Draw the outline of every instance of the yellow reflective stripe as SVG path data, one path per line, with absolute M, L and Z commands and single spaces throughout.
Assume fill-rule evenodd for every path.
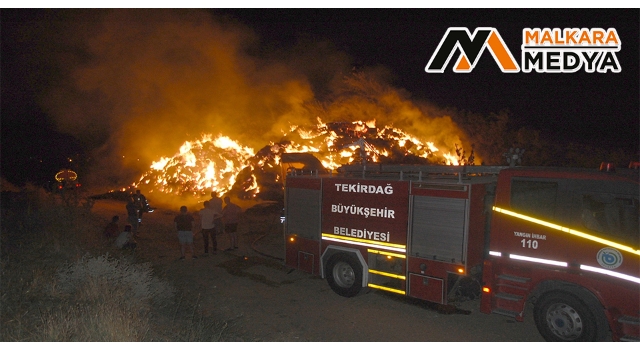
M 322 238 L 329 240 L 340 241 L 351 242 L 355 244 L 360 243 L 359 245 L 367 246 L 375 248 L 383 248 L 401 252 L 406 252 L 406 245 L 396 244 L 384 242 L 367 240 L 363 239 L 356 238 L 337 235 L 325 233 L 322 233 Z
M 396 253 L 381 251 L 380 250 L 368 249 L 369 254 L 370 253 L 377 254 L 386 255 L 399 258 L 405 259 L 406 257 L 406 255 Z
M 323 240 L 329 241 L 333 241 L 338 242 L 361 246 L 377 248 L 381 248 L 393 250 L 400 252 L 406 252 L 406 250 L 401 248 L 385 247 L 379 245 L 367 243 L 352 241 L 351 241 L 329 237 L 323 237 Z
M 323 238 L 324 237 L 330 237 L 338 239 L 352 241 L 377 244 L 383 246 L 392 247 L 406 249 L 406 245 L 396 244 L 378 241 L 369 240 L 351 237 L 332 234 L 326 233 L 322 233 Z
M 404 280 L 406 280 L 406 277 L 402 275 L 394 274 L 376 270 L 368 269 L 369 273 L 371 273 L 388 277 Z
M 624 245 L 602 238 L 563 226 L 555 224 L 511 211 L 494 206 L 493 209 L 495 211 L 501 213 L 531 222 L 567 233 L 583 238 L 603 244 L 623 250 L 640 256 L 640 251 Z
M 372 288 L 379 289 L 383 290 L 400 294 L 404 295 L 406 294 L 404 291 L 396 289 L 386 287 L 373 284 L 369 283 L 371 284 L 368 284 L 368 287 Z

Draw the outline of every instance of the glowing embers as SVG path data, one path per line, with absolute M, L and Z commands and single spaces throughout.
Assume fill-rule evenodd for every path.
M 375 120 L 368 121 L 340 122 L 324 123 L 318 118 L 318 123 L 314 127 L 291 125 L 288 131 L 283 131 L 284 136 L 291 141 L 286 152 L 311 152 L 319 158 L 325 168 L 330 169 L 335 169 L 341 165 L 349 164 L 362 161 L 364 157 L 368 162 L 399 162 L 403 160 L 410 159 L 414 162 L 421 160 L 425 163 L 428 158 L 431 163 L 438 163 L 450 165 L 459 165 L 458 149 L 452 152 L 442 152 L 435 146 L 434 142 L 423 140 L 400 129 L 392 126 L 377 127 Z
M 203 135 L 201 139 L 191 142 L 187 141 L 180 148 L 179 152 L 171 158 L 164 157 L 151 165 L 151 170 L 142 175 L 138 183 L 149 185 L 161 192 L 178 194 L 189 193 L 203 193 L 214 191 L 227 193 L 236 182 L 239 173 L 246 168 L 253 166 L 249 160 L 255 155 L 253 149 L 243 146 L 228 137 L 220 135 L 214 139 L 211 135 Z M 245 192 L 257 194 L 259 190 L 255 176 L 251 173 L 242 179 L 240 185 Z
M 282 135 L 277 142 L 271 141 L 256 153 L 251 149 L 225 135 L 204 135 L 198 140 L 192 140 L 184 142 L 177 153 L 170 157 L 162 157 L 151 164 L 149 169 L 133 186 L 145 185 L 149 192 L 157 191 L 179 195 L 186 194 L 202 195 L 214 190 L 222 194 L 231 191 L 240 193 L 244 199 L 255 198 L 258 193 L 264 193 L 271 188 L 282 188 L 280 161 L 282 153 L 311 153 L 320 160 L 325 169 L 334 170 L 343 165 L 364 161 L 371 162 L 417 164 L 439 164 L 458 165 L 461 161 L 466 164 L 472 164 L 471 156 L 467 162 L 461 148 L 456 145 L 437 145 L 433 142 L 419 138 L 393 126 L 376 127 L 375 120 L 365 122 L 361 121 L 324 123 L 318 118 L 316 125 L 307 126 L 291 125 Z M 449 152 L 437 148 L 447 148 Z M 458 139 L 455 134 L 452 139 Z
M 493 210 L 497 212 L 501 213 L 527 221 L 531 222 L 573 235 L 609 246 L 632 253 L 633 254 L 640 255 L 640 251 L 632 248 L 603 238 L 592 235 L 573 229 L 535 218 L 497 207 L 493 206 Z

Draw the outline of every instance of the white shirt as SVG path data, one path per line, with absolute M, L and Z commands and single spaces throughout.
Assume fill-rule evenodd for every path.
M 215 212 L 209 208 L 204 208 L 199 211 L 199 215 L 201 220 L 201 229 L 212 229 L 215 227 L 214 222 L 214 216 Z
M 117 239 L 116 238 L 115 244 L 118 248 L 122 248 L 130 239 L 131 232 L 126 231 L 122 231 L 124 232 L 121 232 Z

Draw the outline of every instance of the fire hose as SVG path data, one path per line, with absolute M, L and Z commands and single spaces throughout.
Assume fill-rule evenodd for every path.
M 267 253 L 265 253 L 256 248 L 256 243 L 260 240 L 267 236 L 268 234 L 272 232 L 273 229 L 277 227 L 279 223 L 283 223 L 283 216 L 282 218 L 281 216 L 273 220 L 270 220 L 271 222 L 267 229 L 267 230 L 255 239 L 251 244 L 251 249 L 260 255 L 270 258 L 284 261 L 284 258 L 280 257 L 277 257 Z

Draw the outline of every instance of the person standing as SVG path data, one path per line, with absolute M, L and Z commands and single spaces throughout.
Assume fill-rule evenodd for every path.
M 194 252 L 193 241 L 193 224 L 194 220 L 193 216 L 189 213 L 186 206 L 180 206 L 180 214 L 174 218 L 175 228 L 176 228 L 181 249 L 181 255 L 180 260 L 184 260 L 185 256 L 186 248 L 188 247 L 191 253 L 193 259 L 198 259 Z
M 148 211 L 149 204 L 146 198 L 141 192 L 140 190 L 136 190 L 136 193 L 133 195 L 134 201 L 138 209 L 138 221 L 141 226 L 143 213 Z
M 135 200 L 133 196 L 131 196 L 126 206 L 127 214 L 127 220 L 128 222 L 131 226 L 133 235 L 137 235 L 138 231 L 138 223 L 139 225 L 138 216 L 138 207 L 135 202 Z
M 207 255 L 209 251 L 209 240 L 211 237 L 212 245 L 212 253 L 216 255 L 217 249 L 217 238 L 214 229 L 214 211 L 210 207 L 210 202 L 208 201 L 203 202 L 204 208 L 199 211 L 200 223 L 200 227 L 203 238 L 204 244 L 204 254 Z
M 232 203 L 229 196 L 225 196 L 224 199 L 225 206 L 222 212 L 222 217 L 224 224 L 224 231 L 229 235 L 230 241 L 230 248 L 227 249 L 227 251 L 238 249 L 237 238 L 237 228 L 239 220 L 242 210 L 237 204 Z
M 217 192 L 213 191 L 215 192 L 211 192 L 211 199 L 209 202 L 210 207 L 214 213 L 214 231 L 216 235 L 221 235 L 224 231 L 224 224 L 222 220 L 222 207 L 223 201 L 218 196 Z

